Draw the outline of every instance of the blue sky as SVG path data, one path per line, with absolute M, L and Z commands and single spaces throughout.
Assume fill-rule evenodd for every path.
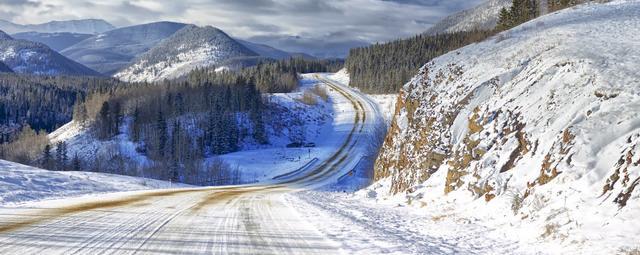
M 157 1 L 147 0 L 0 0 L 0 18 L 23 24 L 72 19 L 93 18 L 103 19 L 117 26 L 124 26 L 166 20 L 205 25 L 210 25 L 220 28 L 233 36 L 267 44 L 290 51 L 301 51 L 318 55 L 334 56 L 344 54 L 351 47 L 411 36 L 422 32 L 445 16 L 455 12 L 475 6 L 484 0 L 338 0 L 334 1 L 304 0 L 164 0 Z

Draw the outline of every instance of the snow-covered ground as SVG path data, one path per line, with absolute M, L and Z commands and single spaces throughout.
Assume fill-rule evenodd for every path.
M 0 206 L 13 206 L 35 201 L 65 198 L 103 193 L 168 188 L 188 187 L 188 185 L 167 182 L 143 178 L 109 174 L 89 172 L 59 171 L 52 171 L 40 169 L 11 162 L 0 160 Z

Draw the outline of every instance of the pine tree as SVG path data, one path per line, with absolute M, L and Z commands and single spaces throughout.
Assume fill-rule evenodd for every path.
M 131 136 L 131 140 L 134 142 L 138 142 L 140 141 L 141 129 L 141 120 L 140 111 L 138 107 L 138 105 L 136 105 L 134 111 L 132 115 Z
M 82 169 L 81 165 L 81 161 L 77 153 L 75 153 L 72 164 L 73 166 L 73 171 L 81 171 Z
M 110 112 L 110 107 L 109 103 L 105 101 L 100 109 L 99 116 L 99 123 L 98 121 L 99 129 L 99 138 L 104 139 L 108 139 L 110 136 L 111 123 Z
M 180 161 L 179 151 L 180 149 L 180 134 L 181 136 L 180 124 L 178 120 L 177 119 L 174 123 L 172 132 L 171 141 L 171 149 L 170 147 L 171 153 L 171 157 L 173 161 Z
M 157 151 L 160 158 L 163 158 L 165 155 L 165 150 L 167 142 L 167 124 L 165 119 L 162 110 L 159 110 L 158 113 L 156 125 L 158 134 L 158 142 L 157 140 L 158 149 Z
M 49 144 L 47 144 L 44 149 L 43 154 L 43 158 L 42 167 L 45 169 L 51 169 L 52 167 L 52 162 L 53 160 L 51 152 L 51 145 Z
M 67 153 L 66 142 L 62 141 L 61 141 L 56 144 L 56 170 L 62 171 L 66 169 L 66 165 L 68 160 Z
M 511 28 L 511 16 L 509 11 L 508 9 L 503 7 L 500 12 L 499 16 L 499 20 L 496 29 L 502 31 Z

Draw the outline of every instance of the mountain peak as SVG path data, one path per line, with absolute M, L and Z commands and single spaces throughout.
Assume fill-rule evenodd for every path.
M 253 58 L 259 57 L 259 55 L 232 38 L 221 30 L 212 26 L 205 26 L 201 27 L 193 25 L 187 25 L 171 36 L 161 42 L 144 54 L 139 57 L 128 67 L 113 76 L 126 81 L 156 81 L 181 77 L 196 68 L 223 64 L 225 61 L 229 61 L 234 59 Z

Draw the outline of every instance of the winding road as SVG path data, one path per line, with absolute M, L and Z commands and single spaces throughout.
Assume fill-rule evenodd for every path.
M 335 91 L 331 96 L 340 96 L 349 100 L 353 106 L 353 124 L 343 143 L 333 154 L 319 162 L 309 171 L 281 180 L 253 185 L 145 191 L 109 194 L 84 198 L 69 199 L 63 203 L 39 203 L 37 208 L 0 208 L 0 254 L 333 254 L 340 253 L 341 245 L 320 233 L 313 225 L 322 223 L 307 222 L 284 198 L 284 194 L 314 188 L 333 182 L 340 176 L 349 171 L 360 159 L 367 144 L 367 133 L 380 117 L 377 107 L 363 95 L 322 75 L 314 75 L 318 82 L 324 83 Z

